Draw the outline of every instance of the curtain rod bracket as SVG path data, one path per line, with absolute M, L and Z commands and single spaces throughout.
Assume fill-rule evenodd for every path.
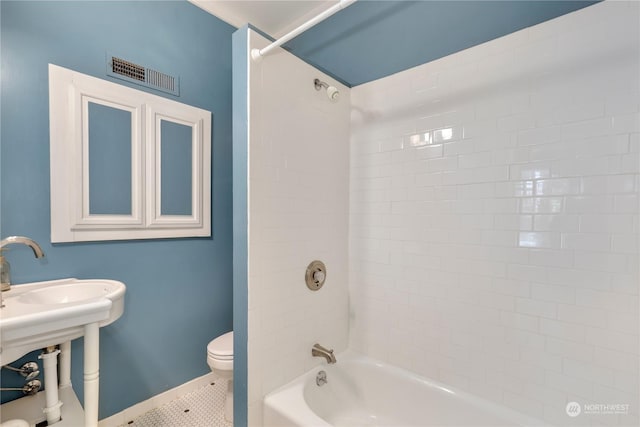
M 260 49 L 254 48 L 252 49 L 251 50 L 251 58 L 255 61 L 257 62 L 261 60 L 263 56 L 260 52 Z

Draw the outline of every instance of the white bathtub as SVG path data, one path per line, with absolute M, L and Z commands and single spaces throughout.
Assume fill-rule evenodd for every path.
M 303 426 L 515 426 L 540 426 L 544 423 L 469 394 L 418 376 L 410 372 L 349 352 L 337 356 L 337 364 L 320 366 L 266 396 L 264 400 L 264 425 L 270 427 Z M 323 369 L 326 373 L 328 382 L 322 386 L 316 386 L 316 375 Z

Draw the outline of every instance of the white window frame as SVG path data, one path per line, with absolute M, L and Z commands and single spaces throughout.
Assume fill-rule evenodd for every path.
M 211 112 L 145 92 L 49 64 L 50 157 L 51 191 L 51 239 L 53 243 L 64 242 L 193 237 L 211 237 Z M 131 112 L 131 215 L 91 214 L 89 210 L 89 191 L 88 110 L 89 102 Z M 161 136 L 160 127 L 162 119 L 190 127 L 192 131 L 192 174 L 191 215 L 161 215 Z

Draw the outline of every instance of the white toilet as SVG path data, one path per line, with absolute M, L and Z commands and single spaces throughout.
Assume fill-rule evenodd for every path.
M 233 330 L 220 336 L 211 341 L 207 346 L 207 362 L 214 373 L 222 379 L 227 380 L 227 391 L 225 399 L 225 417 L 228 421 L 233 422 Z

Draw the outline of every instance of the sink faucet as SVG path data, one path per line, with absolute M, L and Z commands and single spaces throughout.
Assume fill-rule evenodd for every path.
M 23 244 L 31 248 L 36 258 L 42 258 L 45 256 L 40 246 L 33 240 L 29 238 L 21 236 L 10 236 L 0 241 L 0 260 L 1 264 L 0 279 L 0 291 L 6 291 L 10 290 L 11 283 L 10 270 L 10 265 L 1 254 L 2 249 L 9 244 L 16 244 L 18 243 Z
M 331 349 L 332 350 L 327 349 L 320 345 L 321 344 L 316 343 L 313 347 L 311 352 L 312 356 L 317 357 L 324 357 L 329 364 L 334 364 L 336 363 L 336 359 L 334 355 L 334 351 Z

